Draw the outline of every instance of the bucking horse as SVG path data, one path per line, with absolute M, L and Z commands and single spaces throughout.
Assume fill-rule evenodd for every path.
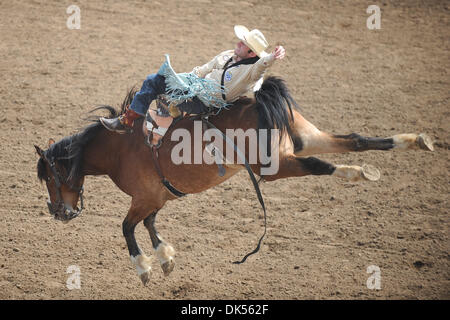
M 263 174 L 268 164 L 260 161 L 233 163 L 223 162 L 223 171 L 218 175 L 217 163 L 177 163 L 173 161 L 173 151 L 179 141 L 170 137 L 178 128 L 194 136 L 197 121 L 202 121 L 198 115 L 186 115 L 170 127 L 157 151 L 157 161 L 152 161 L 155 152 L 144 142 L 146 138 L 142 129 L 144 118 L 134 122 L 133 132 L 126 134 L 119 134 L 106 130 L 97 119 L 76 134 L 64 138 L 57 142 L 50 141 L 46 151 L 35 145 L 39 158 L 37 166 L 38 178 L 46 183 L 49 195 L 47 203 L 50 213 L 58 220 L 68 221 L 79 215 L 83 209 L 83 186 L 85 177 L 91 175 L 108 175 L 119 188 L 131 197 L 131 205 L 121 225 L 131 259 L 144 286 L 149 281 L 151 262 L 137 244 L 134 233 L 136 225 L 142 221 L 149 233 L 152 244 L 165 275 L 169 275 L 173 268 L 175 251 L 171 245 L 163 240 L 155 228 L 156 215 L 168 200 L 173 200 L 184 194 L 198 193 L 220 184 L 247 167 L 252 172 L 266 181 L 311 175 L 328 175 L 351 181 L 367 180 L 376 181 L 381 175 L 374 166 L 338 165 L 321 160 L 312 156 L 317 154 L 355 152 L 371 150 L 402 150 L 419 149 L 433 151 L 433 141 L 425 134 L 397 134 L 387 138 L 365 137 L 355 133 L 343 135 L 330 134 L 320 130 L 301 115 L 299 108 L 283 80 L 276 77 L 267 77 L 253 98 L 244 97 L 217 113 L 208 115 L 207 122 L 225 135 L 227 129 L 256 130 L 278 130 L 278 139 L 274 139 L 269 133 L 266 138 L 258 138 L 258 148 L 267 141 L 272 151 L 271 157 L 277 156 L 277 172 Z M 121 110 L 117 111 L 111 106 L 100 106 L 112 117 L 117 117 L 132 100 L 134 92 L 130 91 L 123 101 Z M 209 142 L 198 136 L 196 141 L 190 141 L 203 153 Z M 234 149 L 235 154 L 239 153 L 248 160 L 252 146 L 247 145 L 242 150 Z M 238 136 L 231 139 L 236 145 Z

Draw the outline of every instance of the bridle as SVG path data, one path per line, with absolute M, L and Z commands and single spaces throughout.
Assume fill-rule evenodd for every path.
M 56 201 L 54 204 L 49 201 L 47 203 L 49 210 L 51 214 L 55 215 L 55 218 L 65 221 L 70 220 L 76 217 L 81 214 L 84 208 L 83 197 L 84 189 L 82 185 L 79 189 L 71 189 L 78 192 L 78 196 L 80 200 L 80 208 L 77 210 L 71 210 L 66 207 L 62 197 L 61 187 L 62 185 L 61 181 L 67 184 L 67 178 L 62 178 L 57 169 L 55 163 L 55 158 L 48 159 L 44 154 L 43 159 L 47 162 L 49 166 L 55 182 L 56 192 Z

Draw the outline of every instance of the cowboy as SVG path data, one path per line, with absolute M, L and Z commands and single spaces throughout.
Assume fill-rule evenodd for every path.
M 278 46 L 269 54 L 265 51 L 269 45 L 261 31 L 255 29 L 250 31 L 245 27 L 241 25 L 235 25 L 234 30 L 236 35 L 240 41 L 236 45 L 235 49 L 222 52 L 209 62 L 201 66 L 197 66 L 192 70 L 191 75 L 208 81 L 212 81 L 220 85 L 221 90 L 218 95 L 215 91 L 216 98 L 228 103 L 232 103 L 251 90 L 256 91 L 262 83 L 264 73 L 273 63 L 277 59 L 283 59 L 285 55 L 285 50 L 282 46 Z M 166 93 L 166 77 L 159 72 L 158 73 L 149 75 L 143 83 L 141 90 L 137 92 L 132 102 L 124 114 L 116 118 L 109 119 L 105 118 L 100 118 L 101 123 L 109 130 L 121 133 L 125 133 L 133 126 L 134 120 L 145 115 L 152 101 L 156 99 L 159 95 Z M 190 113 L 200 113 L 197 107 L 189 107 L 189 103 L 185 103 L 184 106 Z M 183 111 L 182 106 L 177 106 Z M 199 102 L 197 98 L 197 106 Z

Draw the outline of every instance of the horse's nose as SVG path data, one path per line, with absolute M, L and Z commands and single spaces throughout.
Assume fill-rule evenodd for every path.
M 66 210 L 65 206 L 58 206 L 51 203 L 51 201 L 47 201 L 47 205 L 49 210 L 49 212 L 54 218 L 58 220 L 62 220 L 66 214 Z

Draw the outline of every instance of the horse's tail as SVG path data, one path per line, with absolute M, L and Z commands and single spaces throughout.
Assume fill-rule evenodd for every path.
M 292 107 L 299 108 L 296 102 L 291 95 L 285 83 L 281 78 L 271 76 L 265 79 L 260 89 L 255 92 L 256 106 L 258 113 L 258 129 L 280 129 L 280 141 L 285 131 L 292 137 L 292 131 L 290 123 L 291 119 L 293 122 L 293 116 Z

